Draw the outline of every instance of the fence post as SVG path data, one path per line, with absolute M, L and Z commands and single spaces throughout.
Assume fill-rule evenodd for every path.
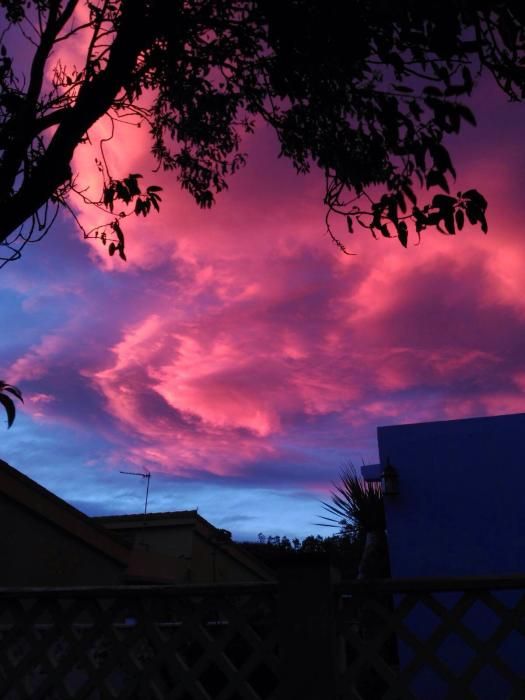
M 279 620 L 281 653 L 281 693 L 279 697 L 285 700 L 336 700 L 337 672 L 336 602 L 332 585 L 338 580 L 338 573 L 326 562 L 312 564 L 307 561 L 298 561 L 290 565 L 286 565 L 279 569 L 280 593 Z

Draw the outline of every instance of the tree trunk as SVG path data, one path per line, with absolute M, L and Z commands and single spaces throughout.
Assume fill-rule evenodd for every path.
M 386 578 L 390 576 L 390 571 L 387 540 L 385 530 L 374 530 L 366 533 L 365 545 L 358 569 L 358 580 L 362 580 L 372 578 Z
M 5 183 L 0 183 L 0 200 L 2 207 L 2 216 L 0 220 L 0 244 L 51 199 L 53 194 L 72 177 L 70 165 L 75 149 L 89 129 L 110 109 L 120 90 L 130 79 L 138 57 L 147 41 L 147 35 L 141 24 L 144 10 L 142 0 L 127 0 L 122 5 L 118 31 L 113 41 L 106 66 L 102 71 L 82 84 L 75 102 L 64 114 L 43 156 L 30 174 L 26 175 L 20 189 L 14 194 L 1 192 Z

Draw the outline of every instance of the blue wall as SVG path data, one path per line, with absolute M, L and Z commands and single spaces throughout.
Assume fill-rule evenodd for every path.
M 392 577 L 508 574 L 525 572 L 525 414 L 512 415 L 377 428 L 381 464 L 385 465 L 387 457 L 399 473 L 400 495 L 385 498 Z
M 389 459 L 399 474 L 399 495 L 385 498 L 392 577 L 432 576 L 467 576 L 525 573 L 525 414 L 378 428 L 381 465 Z M 477 700 L 498 700 L 511 697 L 508 683 L 489 662 L 479 674 L 469 675 L 474 652 L 457 633 L 445 638 L 439 647 L 439 657 L 453 675 L 470 677 L 469 689 Z M 410 685 L 413 696 L 419 700 L 444 700 L 448 698 L 447 685 L 431 666 L 424 663 Z M 480 639 L 491 637 L 497 630 L 499 618 L 479 600 L 470 607 L 460 622 Z M 525 637 L 516 631 L 499 642 L 497 656 L 519 675 L 525 672 Z M 427 639 L 433 634 L 437 620 L 428 609 L 418 606 L 405 618 L 405 622 L 420 639 Z M 406 668 L 419 650 L 398 639 L 401 668 Z M 504 591 L 497 595 L 501 603 L 511 606 L 522 591 Z M 434 598 L 448 608 L 460 594 L 436 594 Z

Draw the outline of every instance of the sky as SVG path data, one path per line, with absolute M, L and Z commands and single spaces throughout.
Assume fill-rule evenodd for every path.
M 111 258 L 100 244 L 84 242 L 72 219 L 64 216 L 42 242 L 26 248 L 22 258 L 0 270 L 2 332 L 0 359 L 0 378 L 20 386 L 25 398 L 10 431 L 0 425 L 0 457 L 89 515 L 141 512 L 144 506 L 145 480 L 119 472 L 152 472 L 148 511 L 193 509 L 240 540 L 256 538 L 258 533 L 300 536 L 331 533 L 318 525 L 330 488 L 344 465 L 377 462 L 376 426 L 525 411 L 525 242 L 523 238 L 525 169 L 524 106 L 508 103 L 490 83 L 483 84 L 474 104 L 479 124 L 449 142 L 458 171 L 457 190 L 478 187 L 488 199 L 489 234 L 468 227 L 454 238 L 427 231 L 418 247 L 413 240 L 405 251 L 396 240 L 375 241 L 363 230 L 344 241 L 355 256 L 344 256 L 328 239 L 324 230 L 323 183 L 319 173 L 300 177 L 279 154 L 275 136 L 263 126 L 244 143 L 249 160 L 211 210 L 201 211 L 168 174 L 152 172 L 145 131 L 126 127 L 107 148 L 116 177 L 135 171 L 164 188 L 161 214 L 130 222 L 126 228 L 128 263 Z M 87 145 L 78 149 L 73 166 L 95 193 L 94 150 Z M 84 225 L 98 223 L 96 212 L 78 209 Z M 92 140 L 102 137 L 108 125 L 100 122 Z

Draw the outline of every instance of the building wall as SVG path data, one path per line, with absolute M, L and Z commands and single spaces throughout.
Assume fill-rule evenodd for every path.
M 122 579 L 122 567 L 116 562 L 93 549 L 77 538 L 50 523 L 0 493 L 0 587 L 34 586 L 102 585 L 119 584 Z
M 229 555 L 227 551 L 227 545 L 223 548 L 220 543 L 214 543 L 200 535 L 197 531 L 194 535 L 193 545 L 192 578 L 192 583 L 232 583 L 252 581 L 261 581 L 257 574 Z
M 399 473 L 399 495 L 385 498 L 392 577 L 431 576 L 467 576 L 517 574 L 525 572 L 525 414 L 378 428 L 381 464 L 386 464 L 387 457 Z M 439 646 L 439 658 L 446 660 L 452 672 L 460 673 L 467 659 L 472 658 L 472 650 L 459 635 L 450 635 Z M 418 700 L 442 700 L 444 693 L 431 666 L 424 663 L 410 686 L 414 698 Z M 498 673 L 488 673 L 473 679 L 470 688 L 478 700 L 492 700 L 508 697 L 508 685 Z M 494 614 L 482 603 L 469 608 L 467 626 L 478 637 L 487 638 L 494 633 Z M 525 652 L 525 639 L 516 633 L 497 649 L 499 657 L 512 668 L 522 669 Z M 428 639 L 434 630 L 435 617 L 416 606 L 405 619 L 405 624 L 423 639 Z M 403 640 L 397 639 L 401 669 L 411 661 L 413 653 Z M 499 593 L 500 602 L 511 605 L 515 591 Z M 445 594 L 435 594 L 435 599 L 447 607 L 451 601 Z
M 111 534 L 135 549 L 147 555 L 161 555 L 167 559 L 166 573 L 173 583 L 192 583 L 192 530 L 191 526 L 180 526 L 171 528 L 150 526 L 132 527 L 127 526 L 119 528 L 115 527 L 108 528 Z
M 525 573 L 525 414 L 514 415 L 378 428 L 378 436 L 381 464 L 389 459 L 399 473 L 400 494 L 385 499 L 392 576 L 488 575 Z
M 209 540 L 214 535 L 211 531 L 209 537 L 199 533 L 198 528 L 191 524 L 186 525 L 178 524 L 171 527 L 164 524 L 160 526 L 132 527 L 127 526 L 118 528 L 114 526 L 109 530 L 115 535 L 135 548 L 177 559 L 180 565 L 177 582 L 183 583 L 204 584 L 232 582 L 261 581 L 260 577 L 227 553 L 227 546 L 223 547 L 219 542 L 215 543 Z
M 139 548 L 144 548 L 150 551 L 178 557 L 191 557 L 192 553 L 192 525 L 183 526 L 179 525 L 174 527 L 156 526 L 155 524 L 144 527 L 121 527 L 117 529 L 108 528 L 109 531 L 114 533 L 133 546 Z

